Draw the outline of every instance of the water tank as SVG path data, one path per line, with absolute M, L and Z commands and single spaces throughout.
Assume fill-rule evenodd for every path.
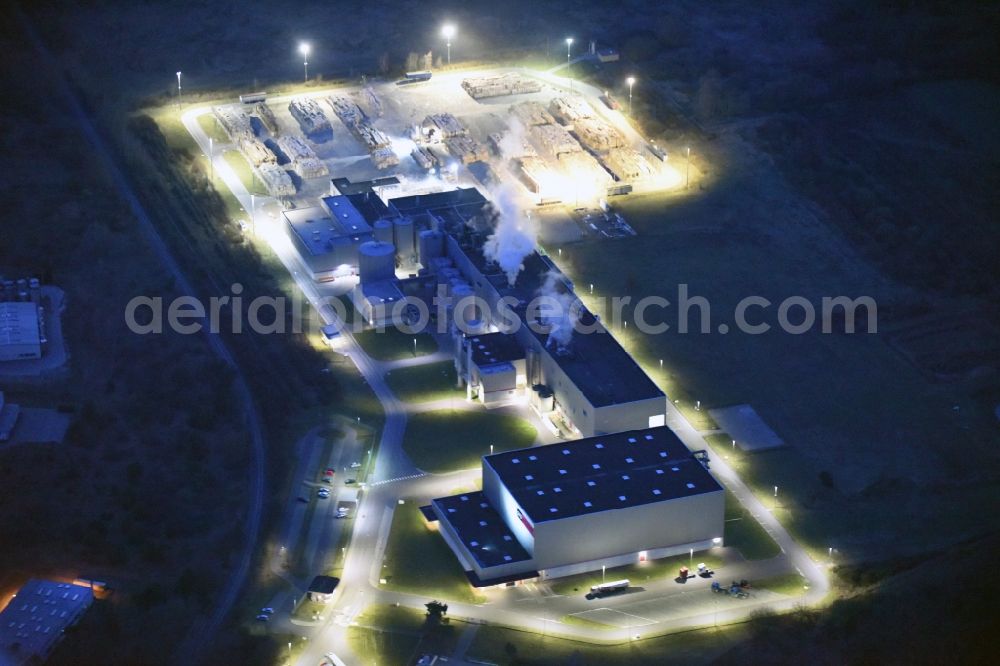
M 373 226 L 374 234 L 374 239 L 379 242 L 388 243 L 394 243 L 393 232 L 393 224 L 391 220 L 381 219 L 375 222 Z
M 447 283 L 461 278 L 461 273 L 457 268 L 451 267 L 445 267 L 438 272 L 439 281 L 443 283 Z
M 393 278 L 395 274 L 395 248 L 392 243 L 386 243 L 375 241 L 368 241 L 359 246 L 359 275 L 362 283 L 366 283 Z
M 443 256 L 444 246 L 444 235 L 439 231 L 427 229 L 420 232 L 418 240 L 418 255 L 420 263 L 425 267 L 430 267 L 432 259 Z
M 404 218 L 397 218 L 394 223 L 394 240 L 401 264 L 406 265 L 411 265 L 416 262 L 415 229 L 412 219 Z

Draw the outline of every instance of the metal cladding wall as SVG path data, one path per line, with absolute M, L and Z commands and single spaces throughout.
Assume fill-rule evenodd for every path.
M 401 263 L 405 265 L 410 265 L 416 262 L 415 231 L 415 227 L 412 219 L 403 217 L 399 218 L 394 221 L 394 238 L 397 251 Z
M 494 469 L 484 462 L 482 466 L 482 485 L 483 491 L 490 503 L 502 518 L 521 545 L 530 555 L 534 556 L 535 543 L 534 534 L 534 526 L 530 520 L 500 480 Z
M 371 241 L 362 244 L 359 249 L 359 275 L 362 283 L 374 282 L 393 278 L 395 274 L 395 263 L 394 259 L 395 249 L 392 244 Z
M 430 229 L 420 231 L 418 239 L 419 261 L 425 268 L 429 268 L 432 259 L 442 256 L 444 251 L 444 236 L 442 232 Z
M 390 220 L 380 219 L 375 222 L 373 226 L 374 232 L 374 239 L 379 242 L 386 243 L 393 243 L 394 239 L 393 232 L 393 224 Z
M 724 490 L 625 508 L 542 522 L 534 525 L 533 555 L 536 568 L 540 571 L 578 562 L 584 562 L 642 551 L 650 551 L 677 545 L 710 541 L 723 536 L 724 524 Z

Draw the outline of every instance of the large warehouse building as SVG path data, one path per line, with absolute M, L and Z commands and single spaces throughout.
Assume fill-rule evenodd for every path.
M 506 452 L 482 458 L 482 491 L 434 499 L 430 507 L 442 534 L 475 585 L 481 586 L 534 577 L 551 578 L 711 548 L 722 543 L 724 524 L 724 491 L 702 462 L 665 426 Z

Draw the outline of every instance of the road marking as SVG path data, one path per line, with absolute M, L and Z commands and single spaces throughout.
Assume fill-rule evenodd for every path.
M 417 473 L 411 475 L 384 480 L 377 481 L 367 485 L 370 487 L 376 487 L 396 482 L 408 480 L 423 477 L 427 475 L 426 473 Z

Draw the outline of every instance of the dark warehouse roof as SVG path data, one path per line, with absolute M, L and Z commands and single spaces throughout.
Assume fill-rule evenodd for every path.
M 721 486 L 668 427 L 658 427 L 506 452 L 484 457 L 484 464 L 492 467 L 514 498 L 534 523 L 676 499 L 721 490 Z
M 531 559 L 502 519 L 481 491 L 477 491 L 431 500 L 441 517 L 452 526 L 467 550 L 482 568 L 487 568 Z

